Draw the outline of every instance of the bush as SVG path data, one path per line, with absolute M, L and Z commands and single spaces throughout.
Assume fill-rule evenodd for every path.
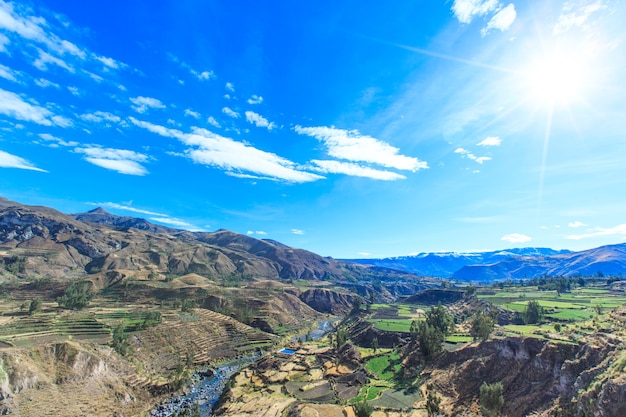
M 78 310 L 83 308 L 87 306 L 92 295 L 88 292 L 87 287 L 89 284 L 86 282 L 77 282 L 72 284 L 69 288 L 65 290 L 64 295 L 60 296 L 56 300 L 60 307 L 62 307 L 74 310 Z
M 40 298 L 38 297 L 37 297 L 30 302 L 29 311 L 29 315 L 31 315 L 40 310 L 42 305 L 42 302 Z
M 425 407 L 429 417 L 433 417 L 440 414 L 440 403 L 442 402 L 442 398 L 436 395 L 436 393 L 432 384 L 427 385 L 427 392 L 426 403 Z
M 543 319 L 544 315 L 544 310 L 541 306 L 538 301 L 534 300 L 528 302 L 523 316 L 525 324 L 536 324 L 540 323 Z
M 504 402 L 502 391 L 504 390 L 501 382 L 490 384 L 483 382 L 480 388 L 480 409 L 484 417 L 496 417 L 500 416 L 502 407 Z
M 354 403 L 353 407 L 356 417 L 370 417 L 373 412 L 373 407 L 369 403 L 365 401 L 360 401 L 362 402 Z

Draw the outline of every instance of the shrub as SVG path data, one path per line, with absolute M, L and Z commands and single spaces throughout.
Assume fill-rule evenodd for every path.
M 353 407 L 356 417 L 370 417 L 373 412 L 373 406 L 372 406 L 366 401 L 360 401 L 362 402 L 354 403 Z
M 480 409 L 484 417 L 496 417 L 500 416 L 501 411 L 504 401 L 502 391 L 504 390 L 501 382 L 491 384 L 483 383 L 480 388 Z

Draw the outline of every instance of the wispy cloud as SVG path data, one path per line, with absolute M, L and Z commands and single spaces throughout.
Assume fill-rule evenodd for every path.
M 267 235 L 267 232 L 263 231 L 247 231 L 247 235 L 263 235 L 261 236 Z
M 132 108 L 139 113 L 144 113 L 151 109 L 165 109 L 166 107 L 161 101 L 155 98 L 139 96 L 138 97 L 130 98 L 130 100 L 133 104 Z
M 306 233 L 302 230 L 298 229 L 291 229 L 291 232 L 296 235 L 303 235 Z
M 131 117 L 131 122 L 137 126 L 163 136 L 175 138 L 189 147 L 185 151 L 186 156 L 197 163 L 224 170 L 227 174 L 238 176 L 252 176 L 259 178 L 298 183 L 310 182 L 325 178 L 319 175 L 300 169 L 296 163 L 272 153 L 263 151 L 248 144 L 224 137 L 204 129 L 194 128 L 191 133 L 184 133 L 179 130 L 169 128 L 136 119 Z
M 477 146 L 489 147 L 492 146 L 500 146 L 502 142 L 502 139 L 498 137 L 487 137 L 477 144 Z
M 525 243 L 531 241 L 532 239 L 531 237 L 523 234 L 515 233 L 511 233 L 513 234 L 508 234 L 503 236 L 500 240 L 505 241 L 512 243 Z
M 457 148 L 454 152 L 454 153 L 459 154 L 463 157 L 474 161 L 480 164 L 484 162 L 493 159 L 490 157 L 479 157 L 475 155 L 469 151 L 463 148 Z
M 229 82 L 228 81 L 225 85 L 226 90 L 230 91 L 231 92 L 235 92 L 235 88 L 233 83 Z
M 454 0 L 452 7 L 452 12 L 459 22 L 469 24 L 477 17 L 484 17 L 491 16 L 486 26 L 482 28 L 481 33 L 484 38 L 491 30 L 496 29 L 502 31 L 507 31 L 516 19 L 517 15 L 514 4 L 510 2 L 505 8 L 499 0 Z
M 427 162 L 421 161 L 415 157 L 411 157 L 399 154 L 399 149 L 381 140 L 362 134 L 356 130 L 349 130 L 339 129 L 332 127 L 303 127 L 298 125 L 294 128 L 297 133 L 314 137 L 323 143 L 326 147 L 328 154 L 333 157 L 354 162 L 362 162 L 375 164 L 390 168 L 412 171 L 414 172 L 419 170 L 428 168 Z
M 561 13 L 554 27 L 554 33 L 557 34 L 563 33 L 568 31 L 574 27 L 580 27 L 584 26 L 590 16 L 596 12 L 607 7 L 602 0 L 586 0 L 581 1 L 568 1 L 563 4 Z
M 95 206 L 124 211 L 150 216 L 148 220 L 166 225 L 193 231 L 197 231 L 204 230 L 181 219 L 161 213 L 134 207 L 127 204 L 120 204 L 112 202 L 99 202 L 97 203 L 87 203 L 94 206 Z
M 0 150 L 0 168 L 14 168 L 28 170 L 43 172 L 49 172 L 39 168 L 34 165 L 34 164 L 23 158 Z
M 272 130 L 275 126 L 274 122 L 270 122 L 265 118 L 259 114 L 251 111 L 245 111 L 246 120 L 250 123 L 255 125 L 258 127 L 264 127 L 268 129 L 268 130 Z
M 197 72 L 192 70 L 191 72 L 200 80 L 209 80 L 216 77 L 214 72 L 212 71 L 207 71 Z
M 188 64 L 180 59 L 172 53 L 167 53 L 167 57 L 173 62 L 177 63 L 180 67 L 188 71 L 193 75 L 199 80 L 203 81 L 204 80 L 209 80 L 217 78 L 215 73 L 211 70 L 199 71 L 193 68 Z M 184 84 L 184 80 L 179 80 L 182 84 Z
M 516 19 L 517 15 L 514 4 L 510 3 L 505 7 L 498 11 L 489 21 L 485 27 L 481 30 L 481 34 L 484 38 L 490 31 L 494 29 L 499 30 L 503 32 L 509 29 Z
M 217 128 L 221 128 L 221 126 L 219 122 L 212 116 L 210 116 L 207 118 L 207 122 L 211 125 Z
M 118 116 L 108 112 L 98 111 L 91 113 L 83 114 L 79 116 L 82 120 L 97 123 L 105 122 L 109 122 L 119 124 L 124 124 L 121 118 Z
M 198 119 L 201 117 L 200 113 L 197 112 L 190 109 L 185 109 L 184 114 L 185 116 L 192 117 L 196 119 Z
M 237 112 L 228 107 L 223 107 L 222 109 L 222 113 L 232 118 L 239 118 L 240 116 L 241 115 Z
M 1 33 L 0 34 L 0 53 L 8 53 L 8 51 L 7 46 L 10 42 L 9 38 L 5 35 Z
M 597 237 L 604 236 L 611 236 L 626 235 L 626 224 L 621 224 L 614 227 L 608 228 L 597 227 L 595 228 L 589 229 L 588 233 L 581 234 L 577 235 L 572 235 L 566 236 L 566 239 L 575 240 L 579 240 Z
M 390 181 L 404 179 L 407 177 L 393 172 L 364 167 L 357 164 L 331 160 L 311 160 L 312 165 L 311 169 L 321 173 L 343 174 L 352 176 L 363 177 L 379 180 Z
M 573 221 L 575 222 L 570 222 L 568 225 L 568 227 L 573 228 L 578 228 L 582 227 L 587 226 L 587 225 L 579 221 Z
M 40 87 L 45 88 L 49 87 L 60 88 L 59 84 L 55 83 L 43 78 L 38 78 L 40 79 L 35 79 L 34 83 Z
M 18 80 L 19 72 L 12 69 L 4 65 L 0 64 L 0 78 L 2 78 L 6 79 L 10 81 L 17 82 Z
M 452 10 L 455 16 L 460 22 L 469 24 L 477 16 L 483 16 L 498 9 L 499 0 L 455 0 L 452 6 Z
M 85 154 L 84 159 L 88 162 L 106 169 L 112 170 L 121 174 L 142 176 L 148 174 L 147 169 L 140 164 L 148 161 L 148 156 L 134 151 L 118 149 L 95 147 L 94 145 L 81 148 L 76 148 L 75 152 Z
M 0 113 L 18 120 L 33 122 L 41 125 L 50 126 L 54 125 L 62 127 L 65 127 L 71 124 L 69 120 L 61 116 L 57 116 L 47 109 L 34 104 L 29 103 L 16 94 L 12 92 L 0 89 Z
M 248 104 L 254 105 L 259 104 L 263 102 L 263 97 L 261 96 L 253 95 L 247 100 Z
M 58 147 L 60 146 L 67 147 L 75 147 L 79 145 L 79 143 L 75 141 L 66 141 L 62 139 L 47 133 L 42 133 L 38 135 L 41 139 L 42 139 L 48 142 L 51 142 L 52 144 L 48 146 L 54 147 Z

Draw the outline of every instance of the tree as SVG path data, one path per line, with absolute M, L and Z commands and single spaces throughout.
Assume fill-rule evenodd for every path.
M 501 411 L 504 401 L 502 391 L 504 390 L 501 382 L 491 384 L 483 383 L 480 388 L 480 409 L 484 417 L 496 417 L 500 416 Z
M 40 310 L 42 305 L 42 300 L 38 297 L 37 297 L 30 302 L 29 311 L 29 315 L 33 315 L 35 312 Z
M 437 395 L 432 384 L 427 384 L 427 390 L 426 403 L 425 407 L 429 417 L 433 417 L 439 415 L 440 411 L 440 405 L 443 399 Z
M 112 340 L 111 344 L 114 350 L 120 354 L 120 355 L 125 356 L 130 352 L 130 345 L 128 341 L 128 338 L 125 332 L 125 326 L 123 320 L 113 329 L 112 336 Z
M 356 417 L 370 417 L 373 412 L 373 407 L 369 403 L 364 400 L 362 401 L 354 404 L 353 407 Z
M 541 322 L 544 316 L 544 311 L 543 307 L 539 303 L 539 302 L 535 300 L 530 300 L 527 305 L 523 316 L 525 324 L 536 324 Z
M 353 313 L 357 313 L 360 311 L 362 304 L 362 299 L 358 296 L 357 296 L 353 299 L 352 304 L 352 311 Z
M 442 347 L 445 336 L 439 329 L 430 325 L 425 321 L 418 321 L 416 327 L 416 335 L 419 345 L 421 353 L 426 357 L 429 357 L 437 354 L 442 351 Z
M 371 342 L 371 346 L 373 350 L 373 351 L 375 354 L 377 350 L 379 345 L 378 342 L 378 338 L 376 337 L 374 337 Z
M 348 339 L 348 331 L 344 328 L 339 328 L 336 333 L 336 345 L 338 350 L 342 345 L 346 343 Z
M 425 320 L 428 325 L 437 329 L 445 336 L 449 334 L 453 330 L 454 326 L 454 322 L 452 316 L 448 314 L 445 308 L 439 302 L 438 305 L 431 308 L 426 314 L 426 318 Z
M 478 338 L 484 341 L 488 339 L 491 333 L 493 332 L 495 325 L 494 319 L 486 312 L 478 312 L 474 317 L 472 321 L 470 334 L 475 342 Z
M 181 312 L 183 312 L 193 314 L 195 306 L 195 303 L 191 300 L 184 299 L 181 303 Z
M 57 298 L 56 300 L 60 307 L 68 308 L 74 310 L 78 310 L 83 308 L 87 306 L 91 297 L 91 295 L 87 289 L 89 283 L 85 282 L 75 282 L 66 289 L 63 295 Z

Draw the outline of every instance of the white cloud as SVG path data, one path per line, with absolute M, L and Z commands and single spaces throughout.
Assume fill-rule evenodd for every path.
M 528 242 L 532 240 L 532 238 L 526 235 L 521 234 L 517 233 L 511 233 L 513 234 L 508 234 L 502 237 L 501 240 L 506 241 L 512 243 L 523 243 Z
M 25 159 L 15 155 L 0 150 L 0 168 L 13 168 L 29 170 L 43 172 L 49 172 L 35 166 L 35 165 Z
M 194 111 L 190 109 L 185 109 L 184 114 L 186 116 L 192 117 L 196 119 L 198 119 L 201 117 L 200 113 Z
M 132 108 L 139 113 L 145 113 L 149 108 L 158 109 L 165 109 L 166 107 L 161 101 L 155 98 L 139 96 L 138 97 L 130 98 L 130 101 L 134 104 Z
M 249 104 L 253 105 L 262 103 L 263 101 L 263 97 L 261 96 L 253 95 L 247 100 L 248 104 Z
M 66 125 L 67 119 L 53 115 L 53 113 L 46 109 L 37 105 L 28 103 L 15 93 L 0 89 L 0 113 L 19 120 L 32 122 L 46 126 L 57 125 L 63 127 Z
M 166 216 L 166 215 L 156 212 L 140 209 L 130 206 L 126 204 L 121 204 L 110 202 L 102 202 L 98 203 L 88 203 L 88 204 L 100 207 L 104 207 L 121 210 L 126 211 L 153 216 L 157 216 L 162 217 Z
M 17 77 L 19 74 L 19 72 L 12 69 L 4 65 L 0 64 L 0 77 L 6 79 L 10 81 L 16 82 L 18 81 Z
M 228 94 L 224 94 L 223 97 L 228 100 L 232 99 L 230 98 L 232 97 Z
M 207 120 L 208 123 L 217 128 L 220 128 L 221 126 L 219 122 L 212 116 L 209 116 Z
M 251 111 L 245 111 L 246 120 L 250 123 L 255 125 L 258 127 L 264 127 L 268 129 L 268 130 L 272 130 L 275 126 L 274 122 L 270 122 L 265 118 L 259 114 Z
M 467 158 L 481 164 L 484 162 L 493 159 L 490 157 L 479 157 L 475 155 L 469 151 L 463 148 L 458 148 L 453 152 L 462 155 L 462 157 Z
M 267 235 L 268 233 L 264 231 L 247 231 L 247 235 Z
M 193 74 L 196 75 L 197 78 L 201 80 L 208 80 L 216 77 L 213 71 L 206 71 L 198 72 L 192 71 Z
M 90 146 L 91 147 L 76 148 L 75 152 L 85 154 L 84 159 L 89 162 L 100 167 L 118 172 L 122 174 L 143 176 L 149 172 L 140 163 L 148 161 L 148 156 L 134 151 Z
M 43 78 L 38 78 L 40 79 L 35 79 L 34 83 L 40 87 L 45 88 L 49 87 L 60 88 L 59 84 L 55 83 Z
M 168 217 L 150 217 L 149 220 L 160 223 L 175 227 L 187 229 L 188 230 L 192 229 L 199 230 L 195 226 L 185 221 L 179 219 Z
M 5 34 L 0 33 L 0 52 L 4 53 L 8 53 L 8 49 L 6 47 L 10 42 L 9 38 L 4 35 Z
M 227 138 L 201 128 L 194 128 L 191 133 L 184 133 L 175 129 L 171 129 L 130 117 L 131 122 L 137 126 L 166 137 L 176 138 L 189 147 L 185 151 L 185 155 L 197 163 L 221 169 L 234 176 L 249 175 L 261 178 L 297 183 L 310 182 L 325 178 L 319 175 L 301 170 L 294 162 L 272 153 L 263 151 L 247 144 Z
M 297 229 L 291 229 L 291 232 L 294 234 L 299 235 L 303 235 L 305 234 L 303 230 Z
M 225 87 L 228 91 L 233 92 L 235 92 L 234 84 L 230 82 L 227 82 L 225 85 Z
M 38 135 L 41 139 L 42 139 L 49 142 L 53 142 L 53 143 L 55 147 L 61 146 L 68 147 L 75 147 L 79 145 L 79 143 L 74 141 L 69 141 L 69 142 L 52 135 L 47 133 L 42 133 Z
M 363 167 L 356 164 L 330 160 L 312 160 L 311 163 L 315 165 L 311 169 L 322 173 L 343 174 L 352 176 L 363 177 L 379 180 L 391 181 L 395 180 L 406 179 L 406 177 L 402 175 L 393 172 L 373 169 L 368 167 Z
M 489 21 L 485 27 L 481 30 L 481 34 L 483 37 L 488 34 L 490 30 L 495 29 L 499 30 L 503 32 L 509 29 L 516 19 L 517 15 L 514 4 L 510 3 L 505 7 L 498 11 Z
M 110 202 L 102 202 L 98 203 L 87 203 L 94 206 L 103 207 L 124 211 L 128 211 L 133 213 L 142 214 L 149 216 L 148 220 L 159 223 L 165 224 L 165 225 L 177 227 L 192 231 L 200 231 L 201 229 L 183 220 L 164 214 L 148 210 L 136 208 L 128 205 L 129 204 L 121 204 Z
M 589 233 L 582 234 L 576 235 L 570 235 L 565 237 L 566 239 L 575 240 L 579 240 L 597 237 L 604 236 L 609 236 L 626 235 L 626 224 L 622 224 L 614 227 L 608 228 L 602 228 L 600 227 L 589 229 Z
M 67 86 L 67 89 L 75 96 L 80 96 L 81 92 L 80 91 L 77 87 L 73 86 Z
M 485 15 L 498 9 L 499 4 L 499 0 L 455 0 L 452 7 L 452 10 L 456 18 L 463 23 L 471 23 L 474 17 Z
M 239 113 L 234 111 L 228 107 L 223 107 L 222 109 L 222 113 L 223 113 L 230 117 L 235 118 L 239 118 L 240 116 L 240 114 Z
M 72 73 L 76 72 L 73 68 L 62 59 L 54 56 L 40 49 L 39 50 L 39 57 L 32 63 L 35 67 L 42 71 L 46 71 L 48 69 L 48 65 L 52 64 L 64 69 Z
M 555 34 L 566 32 L 573 27 L 583 27 L 590 16 L 594 13 L 607 7 L 602 0 L 583 1 L 572 2 L 572 1 L 563 3 L 561 14 L 553 30 Z
M 83 114 L 79 116 L 82 120 L 98 123 L 105 121 L 106 122 L 110 122 L 118 124 L 123 123 L 120 117 L 108 112 L 96 111 L 97 112 L 87 114 Z
M 314 137 L 324 143 L 330 156 L 355 162 L 363 162 L 376 164 L 391 168 L 403 170 L 415 171 L 428 168 L 427 162 L 421 161 L 417 158 L 399 154 L 399 149 L 385 142 L 375 138 L 361 134 L 356 130 L 349 130 L 339 129 L 332 127 L 304 127 L 297 125 L 294 130 L 298 133 Z
M 371 253 L 367 252 L 358 252 L 357 254 L 361 256 L 371 256 Z
M 124 64 L 112 58 L 103 56 L 94 55 L 95 59 L 103 64 L 107 67 L 113 69 L 118 69 L 122 67 L 126 67 L 126 64 Z
M 573 221 L 575 222 L 570 222 L 568 225 L 568 227 L 573 228 L 577 228 L 587 226 L 587 225 L 579 221 Z
M 477 144 L 477 146 L 489 147 L 490 146 L 500 146 L 502 142 L 502 139 L 498 137 L 487 137 Z

